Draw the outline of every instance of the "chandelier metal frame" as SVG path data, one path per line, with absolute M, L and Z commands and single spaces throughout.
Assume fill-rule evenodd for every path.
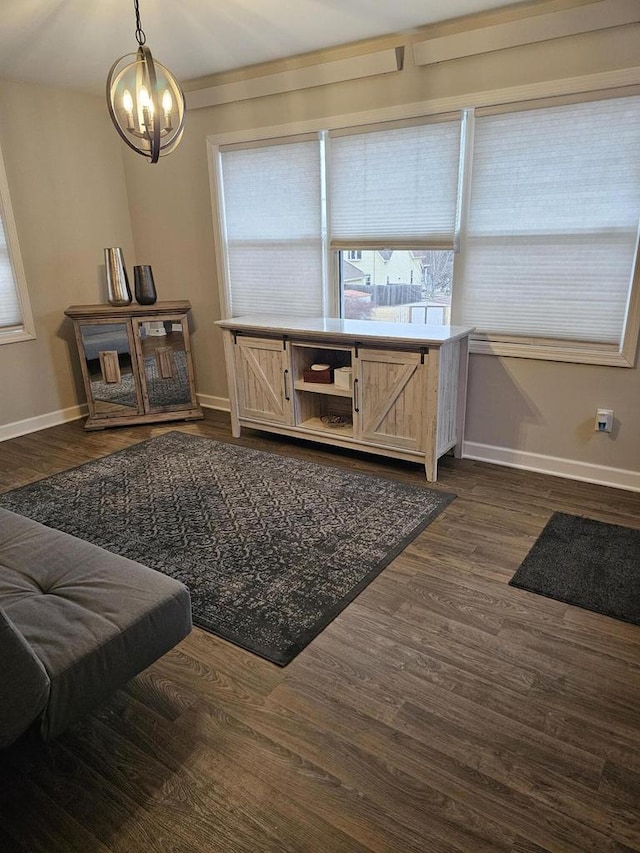
M 138 43 L 138 52 L 124 55 L 114 62 L 107 77 L 106 88 L 107 103 L 110 117 L 121 138 L 133 150 L 156 164 L 159 158 L 172 152 L 182 139 L 186 108 L 184 94 L 178 82 L 168 69 L 158 61 L 154 61 L 151 51 L 146 45 L 146 36 L 141 26 L 139 0 L 134 0 L 136 19 L 135 37 Z M 164 84 L 164 90 L 161 95 L 160 76 Z

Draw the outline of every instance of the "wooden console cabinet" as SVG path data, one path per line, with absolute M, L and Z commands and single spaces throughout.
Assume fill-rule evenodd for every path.
M 79 305 L 69 307 L 64 313 L 73 320 L 89 410 L 85 428 L 91 430 L 113 426 L 175 420 L 202 419 L 202 412 L 196 400 L 187 316 L 191 306 L 186 300 L 144 306 L 135 304 L 124 307 L 105 305 Z
M 237 437 L 244 426 L 423 463 L 429 482 L 437 479 L 437 459 L 451 449 L 459 456 L 463 437 L 470 327 L 444 327 L 321 318 L 314 319 L 241 317 L 217 322 L 223 329 L 230 398 L 233 435 Z M 306 382 L 303 374 L 314 363 L 328 364 L 333 368 L 351 367 L 350 387 Z

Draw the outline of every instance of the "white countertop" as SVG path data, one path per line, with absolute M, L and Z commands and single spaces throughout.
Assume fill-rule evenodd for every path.
M 306 318 L 277 315 L 269 316 L 246 315 L 225 320 L 215 321 L 217 325 L 230 330 L 281 334 L 323 338 L 330 337 L 335 340 L 366 341 L 395 344 L 407 343 L 419 346 L 436 346 L 465 337 L 473 331 L 474 327 L 427 325 L 423 324 L 352 320 L 324 317 Z

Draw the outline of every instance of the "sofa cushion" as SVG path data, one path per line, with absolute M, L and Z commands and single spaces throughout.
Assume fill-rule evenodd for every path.
M 32 651 L 23 637 L 8 618 L 2 609 L 0 609 L 0 682 L 0 748 L 5 748 L 27 729 L 43 710 L 49 695 L 49 678 L 42 664 Z
M 49 700 L 42 719 L 42 733 L 45 738 L 53 737 L 167 651 L 188 634 L 191 628 L 190 594 L 182 584 L 167 576 L 94 545 L 0 508 L 0 604 L 42 664 L 51 682 Z

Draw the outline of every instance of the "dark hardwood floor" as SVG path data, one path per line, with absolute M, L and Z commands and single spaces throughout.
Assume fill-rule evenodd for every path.
M 440 466 L 438 488 L 457 493 L 457 499 L 284 670 L 198 629 L 86 721 L 46 746 L 30 733 L 0 755 L 0 852 L 5 853 L 228 853 L 254 851 L 477 853 L 599 853 L 640 851 L 640 628 L 508 587 L 507 583 L 554 510 L 640 527 L 640 495 L 489 465 L 446 458 Z M 172 429 L 231 441 L 227 415 L 212 413 L 202 422 L 126 428 L 86 434 L 78 421 L 0 444 L 0 492 L 16 487 Z M 249 432 L 237 443 L 424 484 L 424 470 L 417 465 L 341 452 Z

